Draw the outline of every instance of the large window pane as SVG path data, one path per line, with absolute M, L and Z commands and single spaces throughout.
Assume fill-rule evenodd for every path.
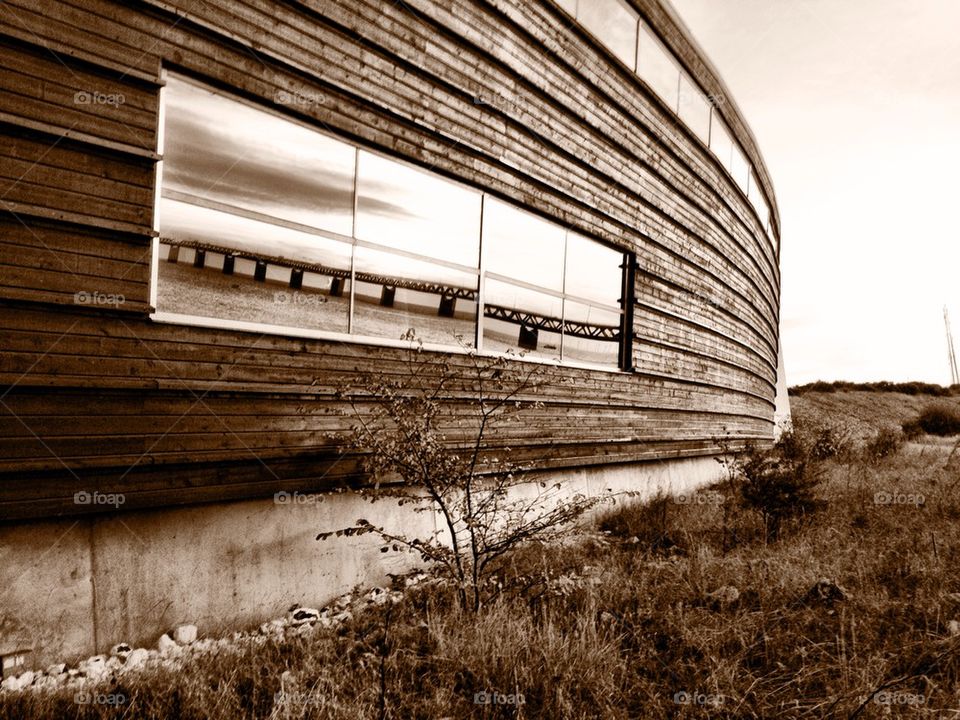
M 749 189 L 748 196 L 756 211 L 760 220 L 762 228 L 767 226 L 769 218 L 768 217 L 769 211 L 760 185 L 754 170 L 751 168 L 750 172 Z
M 353 324 L 353 333 L 398 339 L 410 328 L 424 342 L 458 345 L 458 337 L 464 345 L 473 346 L 475 341 L 478 277 L 476 271 L 470 272 L 388 251 L 359 246 L 355 250 L 356 285 Z
M 198 86 L 174 74 L 169 74 L 164 92 L 166 120 L 163 177 L 164 191 L 171 190 L 230 205 L 345 235 L 350 235 L 352 227 L 355 150 L 350 146 L 265 110 L 256 109 L 245 103 Z
M 705 96 L 699 89 L 683 72 L 680 79 L 679 107 L 678 112 L 679 116 L 686 124 L 705 144 L 709 137 L 711 107 Z
M 616 308 L 620 301 L 622 278 L 623 253 L 569 231 L 567 238 L 566 261 L 565 294 Z
M 443 261 L 476 268 L 479 258 L 481 194 L 450 182 L 437 175 L 361 150 L 357 178 L 357 237 L 392 248 Z
M 565 230 L 561 227 L 488 196 L 484 203 L 483 240 L 483 262 L 485 271 L 506 276 L 550 290 L 563 291 L 563 281 Z
M 733 144 L 733 148 L 731 166 L 731 173 L 734 179 L 744 193 L 748 192 L 749 175 L 750 167 L 745 156 L 737 144 Z
M 730 170 L 732 158 L 733 142 L 730 134 L 719 114 L 714 112 L 711 119 L 710 148 L 726 170 Z
M 158 263 L 157 308 L 163 312 L 340 332 L 347 331 L 351 247 L 348 243 L 212 208 L 162 197 L 160 208 L 161 228 L 161 251 Z
M 638 64 L 637 71 L 640 76 L 660 97 L 668 107 L 676 112 L 678 108 L 678 89 L 680 70 L 672 56 L 646 26 L 641 23 L 638 54 Z
M 621 0 L 581 0 L 578 9 L 578 20 L 587 29 L 631 69 L 635 69 L 638 14 Z

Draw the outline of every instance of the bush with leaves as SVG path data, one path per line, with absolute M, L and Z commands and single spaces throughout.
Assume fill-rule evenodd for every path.
M 904 433 L 900 429 L 888 427 L 880 429 L 875 436 L 866 443 L 864 447 L 864 454 L 867 460 L 873 462 L 878 461 L 896 454 L 900 451 L 905 439 Z
M 367 374 L 356 387 L 345 388 L 339 393 L 354 424 L 340 442 L 363 455 L 363 465 L 373 484 L 363 490 L 373 501 L 392 497 L 420 512 L 438 513 L 441 528 L 428 537 L 412 537 L 387 531 L 362 518 L 353 527 L 317 535 L 320 540 L 334 535 L 374 533 L 384 541 L 384 550 L 410 549 L 455 582 L 461 606 L 476 611 L 497 588 L 489 579 L 498 561 L 529 540 L 549 540 L 569 531 L 573 522 L 611 494 L 588 497 L 582 494 L 567 495 L 559 483 L 532 482 L 525 466 L 510 460 L 512 449 L 501 444 L 509 429 L 529 421 L 529 411 L 543 408 L 536 398 L 547 369 L 541 364 L 517 362 L 515 358 L 480 356 L 467 346 L 454 364 L 450 355 L 423 352 L 422 343 L 410 331 L 403 337 L 411 344 L 402 374 Z
M 815 472 L 808 461 L 786 458 L 776 451 L 766 451 L 750 450 L 739 461 L 740 482 L 739 489 L 743 504 L 761 515 L 764 524 L 766 539 L 770 541 L 779 538 L 786 523 L 812 514 L 822 509 L 825 504 L 814 495 L 820 482 L 819 473 Z
M 941 402 L 928 405 L 924 408 L 916 422 L 922 430 L 928 434 L 942 436 L 960 434 L 960 409 L 953 405 Z

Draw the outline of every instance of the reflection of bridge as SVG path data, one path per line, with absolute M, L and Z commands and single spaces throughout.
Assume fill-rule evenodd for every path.
M 267 264 L 290 268 L 301 273 L 309 272 L 345 280 L 351 278 L 351 269 L 337 268 L 317 263 L 313 263 L 260 253 L 251 253 L 209 243 L 196 241 L 173 241 L 162 238 L 162 242 L 171 244 L 171 249 L 177 247 L 187 247 L 198 251 L 219 253 L 227 257 L 246 259 L 261 265 Z M 477 290 L 403 278 L 390 277 L 366 272 L 356 272 L 356 281 L 382 285 L 386 287 L 403 288 L 450 298 L 465 299 L 475 301 L 477 297 Z M 176 262 L 175 253 L 171 252 L 170 261 Z
M 588 339 L 605 340 L 619 340 L 621 329 L 616 326 L 600 326 L 531 313 L 501 306 L 485 304 L 484 309 L 484 315 L 490 318 L 524 326 L 558 333 L 562 332 L 566 335 Z
M 161 238 L 161 242 L 170 246 L 168 258 L 170 262 L 177 262 L 179 247 L 191 248 L 197 252 L 193 265 L 199 268 L 204 267 L 206 252 L 218 253 L 224 256 L 223 273 L 233 274 L 235 258 L 244 259 L 256 263 L 255 279 L 262 281 L 266 279 L 267 264 L 291 269 L 290 286 L 301 288 L 304 271 L 339 279 L 341 283 L 335 283 L 330 292 L 338 295 L 342 292 L 342 281 L 352 278 L 351 270 L 259 253 L 253 253 L 205 242 Z M 543 330 L 575 337 L 605 341 L 619 341 L 621 334 L 620 326 L 601 326 L 523 311 L 514 308 L 484 303 L 484 316 L 532 330 Z M 440 313 L 452 317 L 452 300 L 461 299 L 477 302 L 478 292 L 472 289 L 356 271 L 355 280 L 383 286 L 385 291 L 381 298 L 381 304 L 393 305 L 393 289 L 402 288 L 441 296 Z M 384 300 L 389 297 L 389 303 Z

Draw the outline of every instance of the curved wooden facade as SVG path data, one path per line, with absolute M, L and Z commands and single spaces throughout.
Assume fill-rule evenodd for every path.
M 0 147 L 0 518 L 17 519 L 112 511 L 112 507 L 75 504 L 75 492 L 124 493 L 126 509 L 270 496 L 278 490 L 322 490 L 357 474 L 356 461 L 339 459 L 327 436 L 341 421 L 334 411 L 334 392 L 367 369 L 386 369 L 404 357 L 399 348 L 162 321 L 151 301 L 163 78 L 170 71 L 296 119 L 364 149 L 403 160 L 530 211 L 633 257 L 630 360 L 619 372 L 551 365 L 537 420 L 498 440 L 540 470 L 716 454 L 720 441 L 734 445 L 772 437 L 777 364 L 779 302 L 778 219 L 773 190 L 753 138 L 731 100 L 713 108 L 742 149 L 771 212 L 766 220 L 707 145 L 596 37 L 550 0 L 245 0 L 220 4 L 165 0 L 9 0 L 1 14 Z M 671 11 L 658 0 L 632 0 L 632 6 L 706 95 L 730 97 L 721 81 Z M 317 101 L 278 105 L 278 92 Z

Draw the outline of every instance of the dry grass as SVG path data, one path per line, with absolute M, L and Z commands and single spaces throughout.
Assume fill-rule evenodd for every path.
M 334 632 L 319 629 L 307 637 L 236 646 L 220 655 L 196 657 L 181 672 L 154 670 L 100 690 L 125 695 L 121 706 L 74 704 L 72 690 L 55 695 L 27 694 L 0 702 L 0 717 L 253 718 L 688 718 L 960 717 L 960 635 L 951 633 L 950 620 L 960 620 L 960 469 L 947 465 L 945 449 L 934 445 L 869 462 L 829 460 L 818 465 L 823 511 L 791 522 L 777 541 L 766 543 L 757 514 L 738 504 L 734 485 L 722 484 L 698 503 L 679 504 L 667 498 L 619 509 L 598 521 L 608 532 L 585 532 L 576 543 L 529 547 L 499 570 L 507 591 L 475 616 L 458 608 L 452 592 L 437 585 L 415 588 L 396 607 L 372 609 Z M 846 599 L 813 599 L 807 593 L 822 577 L 844 588 Z M 726 586 L 736 587 L 740 597 L 729 604 L 709 595 Z M 884 503 L 888 495 L 903 501 L 923 495 L 923 504 Z

